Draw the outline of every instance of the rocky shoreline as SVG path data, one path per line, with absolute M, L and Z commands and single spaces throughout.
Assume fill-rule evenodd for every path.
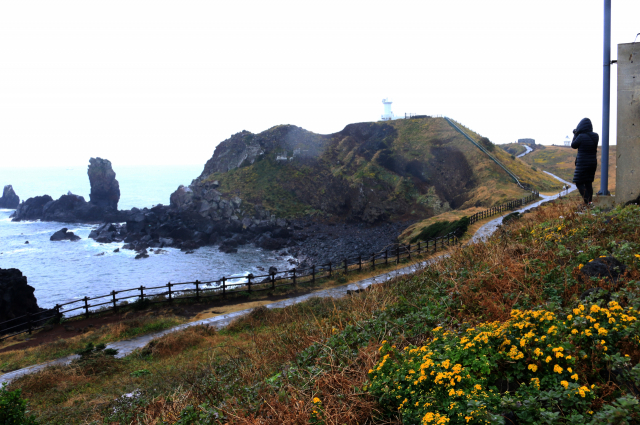
M 172 247 L 190 253 L 203 246 L 218 246 L 221 252 L 234 253 L 239 246 L 252 244 L 262 249 L 276 251 L 293 257 L 292 264 L 302 267 L 329 263 L 338 264 L 346 258 L 361 255 L 366 258 L 372 254 L 394 246 L 397 236 L 411 223 L 330 223 L 309 218 L 293 220 L 278 218 L 260 205 L 245 206 L 243 200 L 236 196 L 227 199 L 217 190 L 218 182 L 214 181 L 187 187 L 181 185 L 170 197 L 170 206 L 158 205 L 153 208 L 118 210 L 117 206 L 120 196 L 119 185 L 110 162 L 100 158 L 91 158 L 88 173 L 91 186 L 90 202 L 80 196 L 69 193 L 56 200 L 47 195 L 33 197 L 19 204 L 12 216 L 14 221 L 31 220 L 100 224 L 88 237 L 102 243 L 124 242 L 122 248 L 137 251 L 136 259 L 147 258 L 149 249 Z M 77 236 L 67 234 L 66 228 L 51 236 L 51 240 L 77 240 Z
M 351 261 L 360 254 L 364 261 L 374 253 L 382 252 L 386 249 L 393 250 L 397 245 L 397 238 L 402 231 L 412 224 L 412 222 L 398 222 L 373 225 L 367 225 L 363 223 L 326 223 L 306 219 L 293 221 L 293 227 L 297 229 L 293 238 L 298 242 L 286 250 L 287 253 L 297 259 L 300 267 L 307 267 L 313 265 L 326 265 L 329 261 L 334 265 L 342 264 L 347 256 Z

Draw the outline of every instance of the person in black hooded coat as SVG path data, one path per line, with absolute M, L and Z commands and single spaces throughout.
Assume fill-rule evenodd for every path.
M 575 165 L 573 180 L 584 200 L 585 204 L 589 204 L 592 201 L 593 191 L 592 185 L 597 167 L 597 148 L 599 140 L 598 134 L 593 131 L 593 127 L 590 119 L 584 117 L 573 132 L 574 136 L 571 145 L 572 149 L 578 149 Z

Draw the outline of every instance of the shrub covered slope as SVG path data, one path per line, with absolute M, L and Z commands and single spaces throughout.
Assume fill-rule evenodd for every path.
M 10 389 L 22 388 L 31 409 L 43 423 L 102 423 L 365 424 L 637 424 L 640 420 L 640 339 L 640 208 L 634 205 L 609 211 L 580 210 L 577 200 L 565 200 L 541 207 L 500 229 L 486 244 L 465 246 L 420 273 L 395 280 L 341 300 L 316 300 L 279 310 L 260 309 L 220 333 L 196 329 L 166 336 L 136 355 L 109 361 L 109 374 L 84 371 L 82 364 L 34 375 L 13 382 Z M 117 394 L 135 394 L 125 399 Z

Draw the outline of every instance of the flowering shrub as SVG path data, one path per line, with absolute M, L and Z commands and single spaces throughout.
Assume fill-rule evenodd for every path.
M 624 308 L 614 300 L 605 305 L 594 304 L 588 305 L 579 304 L 573 309 L 561 314 L 543 310 L 513 310 L 508 321 L 482 323 L 474 327 L 466 324 L 454 332 L 437 327 L 431 331 L 431 339 L 423 346 L 408 346 L 401 350 L 385 341 L 380 348 L 381 360 L 370 372 L 369 391 L 378 397 L 385 408 L 400 413 L 406 423 L 439 424 L 472 424 L 503 423 L 502 415 L 514 415 L 523 423 L 556 423 L 561 417 L 565 423 L 589 423 L 593 412 L 603 404 L 597 401 L 604 390 L 600 384 L 608 382 L 611 372 L 617 375 L 618 385 L 640 385 L 626 380 L 622 371 L 631 369 L 628 350 L 639 345 L 639 312 L 631 306 Z

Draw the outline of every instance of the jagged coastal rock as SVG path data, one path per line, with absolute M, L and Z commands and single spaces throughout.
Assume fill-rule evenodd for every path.
M 64 241 L 62 240 L 77 241 L 81 239 L 81 238 L 68 230 L 67 228 L 62 228 L 62 229 L 56 232 L 50 237 L 50 241 Z
M 4 186 L 2 197 L 0 197 L 0 208 L 12 209 L 16 209 L 20 203 L 20 199 L 13 189 L 12 184 Z
M 88 170 L 88 174 L 91 185 L 91 201 L 87 202 L 84 197 L 70 193 L 66 194 L 55 200 L 48 195 L 38 196 L 30 198 L 18 205 L 12 221 L 33 220 L 68 222 L 98 222 L 105 221 L 122 222 L 127 220 L 127 213 L 116 210 L 120 195 L 119 185 L 115 177 L 110 161 L 99 158 L 91 158 Z
M 120 197 L 119 182 L 115 179 L 116 175 L 112 168 L 112 163 L 108 160 L 100 158 L 90 158 L 90 164 L 88 168 L 88 175 L 91 187 L 90 198 L 90 202 L 99 207 L 106 208 L 110 208 L 116 211 Z
M 17 269 L 0 269 L 0 323 L 22 316 L 29 313 L 38 313 L 43 310 L 38 306 L 33 287 L 27 284 L 27 277 L 23 276 L 21 271 Z M 0 324 L 0 331 L 13 325 L 11 324 L 4 326 Z

